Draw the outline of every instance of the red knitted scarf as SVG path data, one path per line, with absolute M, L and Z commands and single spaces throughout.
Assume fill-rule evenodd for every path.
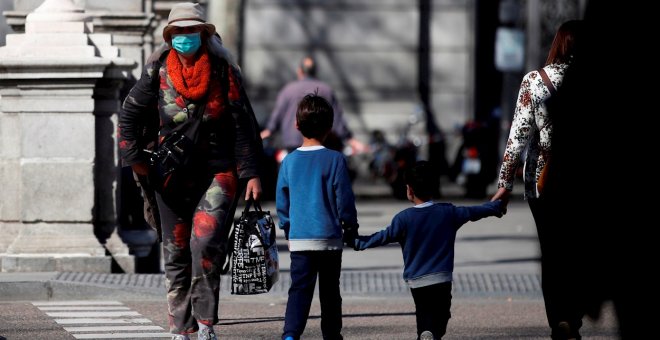
M 169 77 L 173 84 L 176 91 L 184 97 L 190 100 L 199 100 L 205 96 L 209 87 L 209 83 L 211 71 L 211 66 L 209 60 L 208 52 L 204 50 L 201 55 L 194 63 L 193 67 L 184 67 L 175 51 L 171 51 L 167 58 L 167 68 Z

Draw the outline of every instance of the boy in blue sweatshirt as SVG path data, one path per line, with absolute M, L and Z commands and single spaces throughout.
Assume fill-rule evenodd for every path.
M 438 176 L 427 161 L 420 161 L 406 171 L 404 177 L 406 184 L 408 200 L 415 204 L 414 207 L 408 208 L 395 215 L 390 225 L 385 229 L 370 236 L 359 236 L 353 239 L 347 237 L 347 243 L 354 246 L 356 251 L 397 242 L 401 245 L 404 261 L 403 277 L 409 286 L 415 303 L 418 340 L 440 339 L 445 333 L 450 314 L 452 282 L 452 275 L 454 263 L 454 247 L 457 230 L 468 221 L 476 221 L 484 217 L 493 216 L 501 217 L 503 213 L 501 201 L 489 202 L 479 206 L 461 207 L 446 203 L 435 203 L 431 200 L 433 192 L 433 179 Z
M 315 94 L 309 94 L 303 98 L 299 104 L 296 115 L 296 126 L 303 135 L 303 145 L 285 157 L 279 171 L 276 193 L 276 206 L 281 228 L 288 240 L 291 260 L 290 268 L 291 284 L 289 291 L 282 340 L 298 340 L 305 328 L 314 292 L 317 276 L 319 276 L 319 296 L 321 304 L 321 330 L 325 340 L 341 340 L 342 319 L 340 285 L 340 277 L 343 242 L 343 226 L 352 233 L 354 239 L 357 228 L 357 217 L 354 196 L 345 159 L 341 153 L 323 147 L 322 143 L 333 126 L 333 110 L 331 105 L 323 98 Z

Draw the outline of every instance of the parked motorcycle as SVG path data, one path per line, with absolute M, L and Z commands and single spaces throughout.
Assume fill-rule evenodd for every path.
M 421 149 L 430 145 L 431 141 L 426 134 L 413 132 L 423 121 L 423 113 L 420 108 L 414 111 L 408 118 L 406 122 L 399 131 L 397 142 L 394 144 L 390 144 L 381 130 L 374 130 L 371 135 L 370 148 L 372 152 L 372 158 L 369 164 L 369 168 L 373 177 L 385 179 L 392 191 L 393 196 L 398 199 L 407 199 L 406 192 L 406 187 L 404 179 L 404 172 L 410 167 L 420 158 Z M 439 195 L 439 180 L 437 184 L 438 191 L 437 195 Z
M 497 173 L 497 167 L 499 159 L 497 142 L 498 130 L 497 120 L 489 121 L 478 121 L 474 120 L 466 123 L 462 128 L 461 132 L 463 141 L 457 152 L 454 162 L 450 170 L 450 178 L 465 188 L 465 198 L 482 199 L 486 197 L 488 185 L 495 180 Z

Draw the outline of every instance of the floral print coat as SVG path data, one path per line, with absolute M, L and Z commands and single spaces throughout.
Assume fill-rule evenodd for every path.
M 222 172 L 236 168 L 239 178 L 251 178 L 258 175 L 258 161 L 262 151 L 262 143 L 258 133 L 257 123 L 242 86 L 240 71 L 219 57 L 212 56 L 211 82 L 209 86 L 201 127 L 204 138 L 198 145 L 212 173 Z M 189 101 L 177 92 L 167 71 L 166 54 L 159 59 L 150 62 L 145 66 L 141 77 L 125 99 L 119 120 L 120 149 L 125 166 L 146 161 L 146 155 L 142 150 L 149 147 L 149 142 L 154 140 L 155 135 L 159 134 L 159 142 L 175 126 L 192 117 L 196 108 L 202 103 Z M 229 72 L 225 78 L 223 72 Z M 221 79 L 226 79 L 225 85 Z
M 537 181 L 546 162 L 551 149 L 552 124 L 550 120 L 546 109 L 545 102 L 550 96 L 550 92 L 544 84 L 539 72 L 535 70 L 526 74 L 522 81 L 515 110 L 512 124 L 506 146 L 498 181 L 498 188 L 512 189 L 516 170 L 523 158 L 525 159 L 524 170 L 525 198 L 535 198 L 539 196 L 536 187 Z M 560 87 L 568 64 L 551 64 L 543 67 L 555 88 Z

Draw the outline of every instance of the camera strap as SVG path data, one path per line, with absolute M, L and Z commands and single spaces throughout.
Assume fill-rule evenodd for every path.
M 200 104 L 195 106 L 195 110 L 191 116 L 186 121 L 181 124 L 176 125 L 172 121 L 169 123 L 175 125 L 170 131 L 168 135 L 172 135 L 178 132 L 186 136 L 192 141 L 196 144 L 199 133 L 202 117 L 204 113 L 206 105 L 206 97 L 204 97 Z

